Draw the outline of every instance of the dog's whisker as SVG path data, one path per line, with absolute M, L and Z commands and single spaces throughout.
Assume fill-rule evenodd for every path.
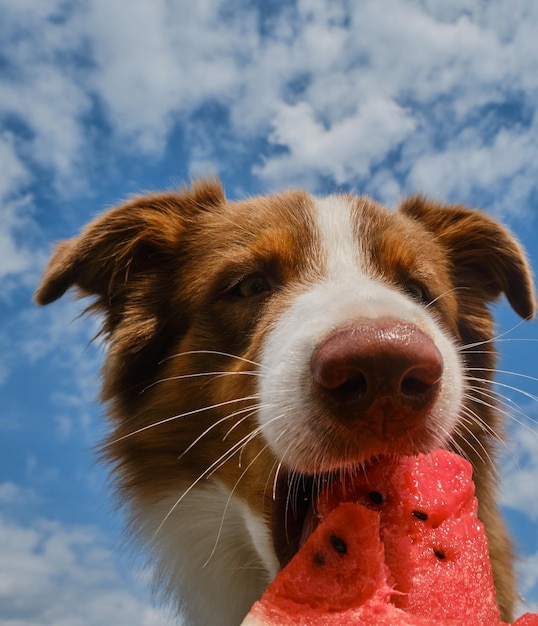
M 496 381 L 495 384 L 496 386 L 516 392 L 520 394 L 534 402 L 538 402 L 538 396 L 514 386 Z M 467 380 L 474 382 L 483 382 L 483 379 L 472 377 L 467 377 Z
M 266 368 L 263 364 L 238 355 L 222 351 L 210 350 L 190 350 L 170 355 L 158 362 L 158 366 L 170 360 L 186 356 L 197 355 L 211 355 L 225 357 L 252 365 L 258 368 Z
M 524 429 L 535 436 L 537 432 L 535 426 L 537 420 L 523 413 L 521 414 L 524 419 L 520 419 L 510 412 L 507 416 L 511 422 Z M 529 426 L 529 420 L 533 424 Z
M 538 338 L 528 338 L 510 337 L 506 337 L 506 335 L 516 329 L 522 322 L 521 323 L 499 335 L 496 337 L 490 338 L 485 340 L 463 345 L 457 346 L 457 350 L 461 352 L 467 352 L 471 348 L 479 347 L 484 345 L 491 344 L 517 342 L 531 343 L 532 342 L 538 342 Z
M 463 290 L 467 290 L 470 288 L 463 286 L 458 286 L 460 287 L 455 287 L 447 290 L 438 296 L 433 300 L 432 301 L 427 303 L 424 308 L 427 309 L 431 307 L 440 300 L 450 294 L 459 291 Z
M 128 438 L 170 422 L 211 410 L 239 402 L 250 400 L 255 400 L 259 398 L 258 394 L 255 395 L 242 397 L 210 405 L 189 411 L 166 418 L 142 427 L 115 439 L 111 442 L 106 443 L 105 446 L 109 447 L 119 442 Z
M 278 482 L 278 478 L 283 466 L 282 460 L 278 461 L 275 473 L 273 480 L 272 493 L 272 498 L 273 502 L 276 501 L 277 486 Z
M 470 461 L 467 453 L 457 441 L 456 438 L 456 432 L 449 431 L 443 427 L 441 427 L 441 431 L 445 434 L 446 438 L 445 441 L 445 445 L 448 445 L 450 447 L 461 456 L 467 460 Z
M 473 431 L 467 423 L 469 417 L 475 417 L 462 415 L 462 418 L 458 424 L 458 430 L 464 430 L 471 437 L 473 441 L 466 438 L 468 443 L 482 463 L 486 464 L 487 460 L 492 464 L 492 460 L 487 450 L 482 443 L 478 437 Z M 474 442 L 477 444 L 480 450 L 477 448 Z M 482 452 L 485 456 L 485 459 L 482 455 Z
M 213 372 L 205 372 L 186 374 L 179 375 L 162 378 L 153 382 L 145 387 L 140 392 L 140 394 L 144 393 L 149 389 L 166 382 L 203 377 L 211 377 L 216 378 L 228 376 L 260 376 L 259 372 L 253 371 L 215 371 Z
M 487 391 L 481 387 L 469 386 L 469 391 L 473 394 L 478 394 L 489 399 L 493 403 L 491 408 L 495 409 L 502 415 L 509 419 L 514 419 L 514 412 L 527 420 L 533 422 L 536 420 L 523 411 L 521 408 L 510 396 L 504 395 L 492 389 Z M 474 395 L 467 396 L 472 400 Z
M 208 379 L 202 384 L 200 388 L 203 389 L 209 385 L 214 381 L 225 377 L 232 376 L 242 376 L 261 377 L 260 373 L 256 371 L 233 371 L 229 372 L 224 372 L 216 373 L 214 377 Z
M 196 486 L 199 482 L 206 478 L 208 478 L 234 455 L 244 444 L 248 440 L 252 437 L 252 433 L 250 433 L 235 443 L 215 461 L 206 468 L 183 492 L 169 510 L 157 528 L 153 535 L 153 541 L 164 525 L 184 499 Z
M 286 497 L 285 513 L 284 528 L 284 533 L 287 541 L 289 542 L 289 523 L 288 516 L 291 510 L 296 515 L 295 497 L 292 497 L 294 493 L 296 494 L 298 490 L 299 473 L 294 469 L 291 472 L 289 481 L 288 490 Z
M 489 388 L 484 388 L 480 386 L 471 385 L 467 385 L 468 393 L 463 396 L 472 401 L 479 401 L 482 397 L 487 399 L 492 403 L 485 406 L 509 418 L 513 411 L 520 412 L 524 417 L 524 414 L 514 400 L 510 396 L 505 396 L 499 392 Z
M 222 439 L 223 443 L 229 437 L 231 433 L 243 423 L 257 413 L 260 407 L 249 407 L 249 412 L 234 423 L 223 436 Z
M 511 411 L 505 410 L 501 408 L 496 400 L 489 402 L 481 398 L 479 398 L 473 395 L 467 395 L 466 397 L 475 403 L 484 406 L 497 412 L 509 419 L 515 419 Z M 491 431 L 497 439 L 501 441 L 502 439 L 499 434 L 498 434 L 493 431 Z M 489 425 L 483 420 L 481 420 L 481 425 L 485 427 Z M 464 407 L 471 411 L 470 407 Z
M 237 453 L 242 451 L 246 445 L 257 437 L 260 431 L 260 427 L 256 427 L 236 442 L 221 455 L 204 473 L 204 477 L 208 479 L 233 457 Z M 241 462 L 239 458 L 237 465 L 241 468 Z
M 261 427 L 256 427 L 258 428 L 253 429 L 250 434 L 243 443 L 240 449 L 238 459 L 238 467 L 241 468 L 243 467 L 243 454 L 245 450 L 247 445 L 252 441 L 259 435 L 261 431 Z
M 470 406 L 465 406 L 462 412 L 464 417 L 469 421 L 470 420 L 479 426 L 481 430 L 487 433 L 504 445 L 504 441 L 500 434 L 489 424 L 475 411 Z M 475 398 L 471 396 L 466 396 L 471 400 L 488 407 L 496 408 L 495 405 L 490 405 L 484 401 Z
M 482 417 L 479 413 L 466 405 L 464 415 L 469 422 L 469 420 L 480 426 L 480 427 L 485 433 L 489 433 L 490 436 L 498 441 L 504 448 L 508 449 L 506 441 L 502 434 L 498 431 Z M 501 411 L 501 414 L 510 419 L 514 419 L 510 412 Z M 493 407 L 498 409 L 497 405 L 494 403 Z M 471 399 L 476 400 L 476 397 Z M 481 402 L 477 403 L 481 405 Z
M 296 516 L 296 509 L 297 495 L 299 487 L 299 480 L 305 478 L 304 475 L 295 468 L 291 466 L 287 468 L 288 476 L 288 487 L 286 495 L 284 522 L 284 536 L 289 543 L 288 515 L 292 512 Z M 272 498 L 275 502 L 277 495 L 277 489 L 278 477 L 285 465 L 282 459 L 287 458 L 289 450 L 294 446 L 293 437 L 280 459 L 273 481 Z M 279 438 L 290 432 L 286 426 L 282 431 L 278 437 Z
M 263 493 L 265 497 L 270 482 L 272 482 L 271 498 L 274 503 L 276 501 L 277 493 L 277 489 L 278 481 L 280 473 L 284 467 L 284 463 L 282 459 L 277 457 L 273 462 L 271 468 L 268 473 Z M 282 430 L 279 436 L 279 438 L 288 432 L 288 428 L 287 427 Z M 271 476 L 273 477 L 271 481 Z
M 538 377 L 532 376 L 518 372 L 513 371 L 494 368 L 465 368 L 469 371 L 473 371 L 486 372 L 495 374 L 499 374 L 512 376 L 529 380 L 534 382 L 538 382 Z M 496 380 L 494 384 L 498 384 Z
M 478 355 L 491 355 L 495 356 L 498 352 L 494 349 L 490 350 L 469 350 L 467 349 L 463 351 L 458 348 L 458 351 L 463 352 L 463 356 L 480 354 Z M 476 369 L 480 369 L 482 368 L 478 368 Z
M 190 450 L 214 429 L 223 423 L 246 412 L 248 413 L 246 417 L 241 418 L 238 423 L 246 419 L 258 409 L 260 405 L 251 405 L 251 406 L 241 409 L 225 416 L 213 423 L 194 439 L 182 453 L 178 456 L 178 460 L 182 459 Z M 223 439 L 226 439 L 226 434 Z
M 239 467 L 242 467 L 242 456 L 245 449 L 248 444 L 249 443 L 262 432 L 265 428 L 269 426 L 274 422 L 278 421 L 284 418 L 286 414 L 280 414 L 275 416 L 270 420 L 260 425 L 251 432 L 251 435 L 242 447 L 239 456 Z
M 512 394 L 502 394 L 499 390 L 499 388 L 508 390 L 508 392 L 514 392 L 518 394 L 527 396 L 533 403 L 537 401 L 538 397 L 527 393 L 523 388 L 510 385 L 497 380 L 492 381 L 485 377 L 465 375 L 464 379 L 470 388 L 486 390 L 495 397 L 514 407 L 518 407 L 517 403 L 513 398 Z M 522 374 L 520 377 L 533 380 L 533 377 L 527 376 Z M 475 368 L 477 372 L 484 371 L 482 368 Z M 518 376 L 518 373 L 512 372 L 513 376 Z M 471 385 L 470 383 L 476 383 L 475 385 Z
M 231 427 L 225 434 L 222 439 L 222 441 L 225 441 L 233 431 L 236 428 L 242 423 L 253 415 L 254 415 L 262 408 L 271 408 L 272 404 L 270 403 L 266 403 L 264 404 L 260 404 L 249 407 L 245 410 L 250 412 L 239 420 L 234 423 Z
M 518 337 L 520 338 L 508 338 L 496 340 L 492 341 L 503 343 L 512 342 L 516 342 L 531 343 L 538 342 L 538 338 L 524 338 Z
M 254 457 L 240 475 L 231 490 L 224 506 L 222 515 L 216 538 L 212 549 L 206 561 L 202 566 L 204 568 L 207 566 L 214 554 L 217 548 L 222 532 L 227 511 L 236 489 L 242 479 L 252 466 L 265 451 L 269 445 L 267 443 Z
M 262 432 L 264 428 L 284 417 L 283 413 L 282 415 L 277 415 L 269 421 L 254 428 L 246 435 L 237 442 L 233 444 L 231 448 L 225 453 L 221 457 L 218 462 L 214 463 L 211 472 L 206 476 L 209 478 L 239 450 L 240 454 L 238 462 L 238 466 L 241 467 L 241 456 L 244 448 Z M 233 452 L 230 455 L 229 452 Z
M 470 422 L 479 423 L 494 436 L 503 447 L 505 451 L 515 464 L 518 465 L 518 460 L 512 451 L 511 448 L 503 437 L 499 435 L 496 431 L 481 418 L 480 415 L 468 408 L 468 411 L 464 418 L 466 420 Z M 497 476 L 498 474 L 497 467 L 493 464 L 492 470 Z

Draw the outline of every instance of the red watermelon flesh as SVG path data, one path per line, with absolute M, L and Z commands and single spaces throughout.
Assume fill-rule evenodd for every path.
M 402 595 L 395 595 L 392 601 L 409 612 L 436 620 L 459 619 L 465 616 L 465 624 L 496 624 L 499 619 L 485 533 L 478 517 L 471 465 L 460 456 L 443 450 L 437 450 L 428 455 L 376 461 L 356 479 L 345 494 L 345 484 L 323 493 L 317 506 L 322 519 L 336 498 L 352 501 L 378 509 L 381 519 L 381 538 L 385 547 L 386 559 L 395 587 Z
M 346 626 L 352 624 L 373 624 L 381 626 L 415 626 L 431 624 L 429 620 L 414 617 L 389 602 L 393 590 L 387 583 L 388 570 L 384 561 L 384 550 L 379 531 L 379 514 L 361 505 L 352 503 L 342 503 L 330 512 L 309 538 L 299 552 L 269 586 L 260 602 L 256 602 L 242 626 L 274 625 L 285 626 Z
M 377 460 L 351 479 L 328 485 L 319 498 L 317 509 L 318 525 L 299 552 L 271 584 L 260 602 L 256 603 L 244 624 L 310 625 L 314 626 L 351 624 L 432 625 L 498 626 L 502 624 L 497 607 L 485 532 L 477 516 L 477 505 L 471 475 L 471 466 L 460 456 L 438 449 L 429 455 Z M 538 615 L 526 615 L 516 622 L 517 626 L 538 626 Z

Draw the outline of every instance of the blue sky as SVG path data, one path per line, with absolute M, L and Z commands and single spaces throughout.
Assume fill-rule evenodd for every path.
M 534 0 L 416 1 L 303 0 L 299 3 L 191 0 L 0 0 L 0 626 L 151 626 L 168 623 L 165 610 L 151 605 L 147 572 L 121 550 L 121 520 L 112 512 L 103 469 L 94 462 L 93 451 L 104 429 L 96 399 L 101 347 L 89 342 L 97 328 L 96 320 L 78 319 L 80 304 L 68 299 L 40 310 L 30 300 L 54 240 L 73 235 L 94 214 L 135 192 L 173 187 L 197 174 L 219 173 L 231 198 L 299 185 L 319 194 L 350 188 L 392 205 L 405 193 L 420 191 L 441 199 L 483 208 L 512 227 L 538 264 L 537 205 L 538 201 L 538 5 Z M 537 323 L 521 324 L 505 304 L 496 307 L 503 354 L 500 369 L 521 375 L 501 374 L 499 389 L 514 412 L 508 423 L 511 441 L 503 451 L 502 493 L 505 513 L 518 544 L 520 588 L 528 604 L 520 607 L 538 610 L 538 395 Z

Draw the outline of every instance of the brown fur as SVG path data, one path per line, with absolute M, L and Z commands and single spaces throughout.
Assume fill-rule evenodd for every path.
M 487 391 L 498 358 L 491 340 L 494 336 L 494 320 L 487 305 L 504 293 L 514 310 L 526 320 L 535 315 L 535 296 L 530 271 L 522 248 L 507 230 L 483 214 L 458 206 L 444 206 L 416 197 L 407 201 L 401 208 L 404 214 L 418 220 L 436 237 L 446 254 L 452 284 L 457 291 L 456 326 L 451 330 L 469 350 L 463 352 L 466 365 L 475 372 L 480 371 L 484 380 L 481 386 Z M 496 432 L 500 439 L 503 430 L 501 416 L 495 408 L 479 401 L 484 399 L 477 395 L 478 401 L 469 400 L 472 412 L 481 417 L 481 422 L 466 420 L 464 429 L 457 433 L 457 444 L 473 464 L 473 475 L 479 503 L 479 515 L 486 527 L 490 548 L 490 555 L 497 591 L 497 600 L 505 619 L 510 621 L 517 595 L 512 567 L 512 545 L 497 507 L 497 478 L 495 464 L 498 441 L 487 433 Z
M 102 453 L 112 463 L 122 499 L 131 503 L 132 510 L 150 505 L 180 484 L 187 486 L 206 473 L 214 461 L 252 432 L 255 415 L 246 416 L 249 403 L 241 398 L 256 394 L 256 378 L 248 374 L 253 364 L 214 353 L 232 354 L 257 362 L 260 344 L 293 292 L 317 278 L 316 250 L 305 248 L 305 227 L 308 231 L 310 195 L 297 191 L 229 204 L 218 181 L 202 181 L 177 193 L 138 197 L 94 220 L 79 236 L 58 245 L 35 298 L 41 305 L 50 303 L 75 284 L 83 295 L 95 296 L 90 309 L 104 315 L 103 330 L 109 347 L 103 374 L 103 400 L 108 403 L 112 429 Z M 522 249 L 503 227 L 481 213 L 454 206 L 442 206 L 417 196 L 404 202 L 397 213 L 390 213 L 367 200 L 357 200 L 357 213 L 372 212 L 371 228 L 359 235 L 368 239 L 371 266 L 381 279 L 397 286 L 416 275 L 435 293 L 445 295 L 433 305 L 436 314 L 457 342 L 471 348 L 464 353 L 467 366 L 482 369 L 485 390 L 496 361 L 490 342 L 482 352 L 471 347 L 491 340 L 495 331 L 488 305 L 504 292 L 513 308 L 524 318 L 533 317 L 535 304 L 532 280 Z M 502 432 L 498 411 L 469 400 L 469 407 L 483 422 L 467 420 L 456 436 L 456 447 L 472 460 L 481 516 L 487 528 L 499 602 L 504 620 L 510 620 L 516 595 L 511 564 L 511 546 L 496 505 L 495 442 L 489 431 Z M 277 463 L 258 436 L 241 449 L 242 464 L 227 462 L 215 469 L 221 480 L 269 518 L 271 511 L 271 485 Z M 270 277 L 273 293 L 238 302 L 226 300 L 230 288 L 245 276 L 261 270 Z M 207 372 L 241 371 L 243 376 L 205 376 Z M 213 435 L 204 437 L 204 445 L 191 445 L 210 427 Z M 227 405 L 204 411 L 211 403 Z M 233 411 L 238 415 L 232 420 L 223 419 Z M 248 480 L 239 480 L 248 467 Z M 181 378 L 198 372 L 200 378 Z

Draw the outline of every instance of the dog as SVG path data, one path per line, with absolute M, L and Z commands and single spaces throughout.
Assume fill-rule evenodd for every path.
M 298 551 L 321 477 L 350 475 L 369 460 L 386 454 L 407 455 L 447 447 L 471 460 L 481 516 L 487 532 L 502 619 L 511 621 L 515 598 L 511 543 L 496 504 L 496 459 L 504 412 L 495 406 L 491 372 L 495 371 L 494 322 L 488 306 L 504 294 L 517 314 L 527 320 L 535 314 L 533 279 L 522 247 L 503 226 L 479 211 L 413 196 L 391 211 L 368 198 L 344 194 L 318 198 L 300 190 L 229 202 L 218 179 L 203 179 L 174 192 L 138 196 L 95 219 L 76 237 L 58 244 L 35 296 L 39 304 L 49 304 L 75 285 L 80 295 L 93 297 L 88 309 L 103 316 L 102 332 L 108 347 L 103 369 L 102 395 L 111 425 L 100 452 L 110 466 L 119 500 L 127 512 L 131 534 L 150 549 L 157 591 L 172 602 L 186 624 L 238 624 L 278 571 Z

